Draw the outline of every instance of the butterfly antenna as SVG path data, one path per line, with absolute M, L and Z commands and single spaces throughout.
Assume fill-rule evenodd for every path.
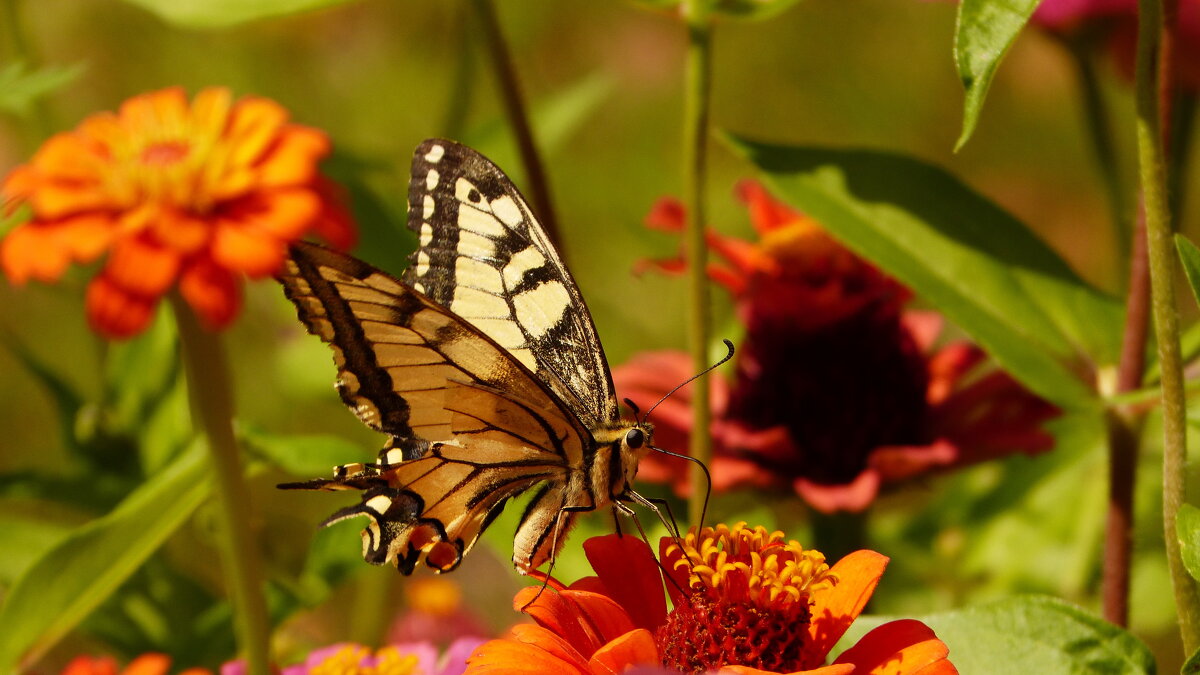
M 727 354 L 722 358 L 702 371 L 694 375 L 675 387 L 665 395 L 648 410 L 642 420 L 648 419 L 650 415 L 656 407 L 680 389 L 695 380 L 705 375 L 711 371 L 727 362 L 733 357 L 735 350 L 733 343 L 727 339 L 722 339 L 727 348 Z
M 697 525 L 697 531 L 702 530 L 711 493 L 712 485 L 711 476 L 708 468 L 705 463 L 691 456 L 672 452 L 652 445 L 648 446 L 653 450 L 669 456 L 686 460 L 694 463 L 698 465 L 704 474 L 706 484 L 705 497 L 702 506 L 702 510 L 699 522 Z

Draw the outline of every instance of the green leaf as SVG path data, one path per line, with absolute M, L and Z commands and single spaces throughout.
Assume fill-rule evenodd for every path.
M 1200 672 L 1200 649 L 1199 649 L 1189 657 L 1181 669 L 1181 673 L 1184 675 L 1194 675 Z
M 24 63 L 11 63 L 0 70 L 0 111 L 20 116 L 27 116 L 31 113 L 33 105 L 37 100 L 77 79 L 86 70 L 82 63 L 68 66 L 45 66 L 31 71 Z
M 114 343 L 110 346 L 105 359 L 105 389 L 115 429 L 131 433 L 139 430 L 178 379 L 179 367 L 177 332 L 169 310 L 164 304 L 146 331 L 132 339 Z
M 965 91 L 963 128 L 955 147 L 956 151 L 964 145 L 974 131 L 987 94 L 999 64 L 1036 7 L 1040 0 L 962 0 L 959 6 L 956 28 L 954 52 L 957 69 Z
M 1154 658 L 1148 647 L 1136 637 L 1122 629 L 1061 600 L 1042 596 L 1026 596 L 1007 599 L 980 606 L 918 618 L 929 626 L 949 648 L 949 658 L 960 673 L 986 673 L 993 675 L 1048 673 L 1059 675 L 1148 675 L 1155 672 Z M 864 617 L 853 624 L 843 644 L 852 643 L 873 626 L 883 622 L 881 617 Z
M 798 2 L 800 0 L 714 0 L 712 10 L 719 15 L 742 20 L 764 20 L 778 15 Z
M 0 611 L 0 625 L 5 626 L 5 639 L 0 642 L 0 672 L 14 672 L 21 663 L 35 660 L 60 639 L 117 589 L 169 536 L 181 526 L 210 492 L 204 444 L 196 442 L 165 470 L 127 496 L 112 512 L 81 527 L 54 546 L 25 572 L 10 590 Z
M 935 306 L 985 348 L 1010 373 L 1039 394 L 1064 407 L 1087 408 L 1096 405 L 1095 394 L 1066 363 L 1073 360 L 1102 364 L 1116 362 L 1123 309 L 1119 302 L 1086 284 L 1064 261 L 1021 222 L 943 170 L 908 157 L 877 151 L 774 146 L 731 136 L 730 143 L 763 171 L 776 194 L 811 216 L 847 246 L 881 266 Z
M 1175 234 L 1175 241 L 1182 265 L 1196 301 L 1200 304 L 1200 250 L 1182 234 Z
M 53 368 L 38 358 L 13 335 L 3 331 L 0 335 L 0 344 L 4 345 L 21 365 L 45 388 L 55 403 L 55 410 L 65 448 L 73 452 L 78 452 L 80 448 L 76 432 L 76 424 L 81 409 L 84 404 L 83 398 L 68 381 Z
M 226 28 L 249 22 L 341 5 L 351 0 L 125 0 L 131 4 L 139 6 L 153 13 L 166 22 L 182 28 L 201 29 Z
M 1200 509 L 1190 504 L 1183 504 L 1177 512 L 1176 533 L 1180 543 L 1182 560 L 1189 573 L 1195 579 L 1200 580 Z
M 364 454 L 363 448 L 357 444 L 337 436 L 329 435 L 291 435 L 275 434 L 252 428 L 242 428 L 241 435 L 248 449 L 260 454 L 277 466 L 294 475 L 308 477 L 330 475 L 335 466 L 360 460 Z

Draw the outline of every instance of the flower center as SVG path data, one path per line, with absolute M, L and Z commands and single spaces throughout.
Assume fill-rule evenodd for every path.
M 803 660 L 812 593 L 835 585 L 838 580 L 819 551 L 805 550 L 795 541 L 784 541 L 782 532 L 769 532 L 762 526 L 751 529 L 740 522 L 732 528 L 722 525 L 688 533 L 680 543 L 668 546 L 665 558 L 676 572 L 687 572 L 688 596 L 675 607 L 656 636 L 664 666 L 687 672 L 699 672 L 725 665 L 744 665 L 772 671 L 787 672 L 809 666 Z
M 190 146 L 186 141 L 169 141 L 157 142 L 149 145 L 143 149 L 140 155 L 140 159 L 143 164 L 151 166 L 168 166 L 179 162 L 186 158 L 190 150 Z
M 416 672 L 419 661 L 415 655 L 403 653 L 394 646 L 384 647 L 374 654 L 368 648 L 357 645 L 347 645 L 337 651 L 326 659 L 309 670 L 309 675 L 411 675 Z

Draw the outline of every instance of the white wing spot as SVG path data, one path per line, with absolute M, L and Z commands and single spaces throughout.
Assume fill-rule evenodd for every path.
M 439 163 L 443 156 L 444 156 L 445 150 L 444 146 L 440 145 L 433 145 L 424 156 L 424 159 L 429 162 L 434 164 Z
M 426 220 L 430 219 L 434 213 L 435 209 L 435 202 L 432 195 L 425 195 L 423 202 L 423 218 Z
M 515 201 L 510 196 L 504 196 L 490 202 L 492 212 L 502 221 L 510 227 L 514 227 L 521 223 L 524 219 L 522 211 Z
M 509 308 L 504 299 L 480 290 L 461 285 L 455 288 L 454 298 L 451 307 L 452 311 L 465 318 L 471 319 L 478 318 L 501 318 L 509 316 Z
M 544 336 L 559 322 L 571 301 L 570 296 L 563 284 L 558 282 L 546 282 L 529 291 L 517 295 L 513 299 L 517 319 L 526 332 L 533 338 Z
M 491 238 L 476 233 L 469 230 L 460 229 L 457 255 L 480 259 L 492 259 L 496 253 L 495 241 Z
M 414 272 L 419 276 L 423 276 L 430 270 L 430 257 L 425 251 L 421 251 L 418 253 L 417 264 Z
M 426 175 L 426 184 L 427 190 L 431 191 L 435 189 L 438 184 L 440 177 L 439 172 L 431 168 Z
M 391 498 L 383 495 L 379 495 L 365 502 L 364 506 L 381 515 L 386 513 L 392 502 Z
M 412 288 L 419 293 L 425 294 L 425 288 L 423 283 L 418 282 L 412 284 Z
M 433 230 L 431 225 L 427 222 L 422 224 L 419 241 L 421 248 L 425 248 L 432 242 L 433 236 Z
M 458 225 L 460 229 L 467 230 L 486 236 L 494 238 L 502 238 L 508 231 L 502 223 L 489 213 L 467 206 L 458 210 Z
M 507 288 L 511 289 L 517 286 L 527 271 L 543 266 L 546 260 L 543 254 L 534 247 L 529 247 L 512 256 L 509 262 L 504 268 L 503 277 Z

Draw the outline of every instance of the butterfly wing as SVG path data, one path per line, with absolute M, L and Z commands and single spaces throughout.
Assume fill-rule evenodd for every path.
M 500 169 L 478 153 L 452 141 L 433 139 L 420 144 L 414 155 L 409 195 L 408 226 L 418 234 L 420 244 L 404 277 L 405 282 L 476 326 L 531 370 L 572 408 L 586 427 L 595 428 L 619 418 L 612 378 L 594 324 L 578 289 L 564 263 L 515 186 Z
M 327 523 L 359 515 L 371 520 L 364 532 L 364 556 L 369 562 L 395 564 L 406 574 L 422 559 L 437 571 L 452 570 L 509 498 L 540 482 L 549 486 L 549 496 L 535 518 L 527 512 L 520 530 L 514 556 L 520 568 L 534 567 L 552 554 L 570 520 L 569 510 L 594 508 L 595 501 L 585 480 L 590 434 L 552 392 L 506 350 L 471 325 L 389 275 L 361 261 L 312 244 L 294 244 L 280 279 L 307 329 L 332 346 L 338 371 L 338 389 L 344 401 L 368 426 L 393 436 L 376 464 L 339 467 L 334 477 L 285 486 L 309 489 L 362 489 L 363 502 L 338 512 Z

